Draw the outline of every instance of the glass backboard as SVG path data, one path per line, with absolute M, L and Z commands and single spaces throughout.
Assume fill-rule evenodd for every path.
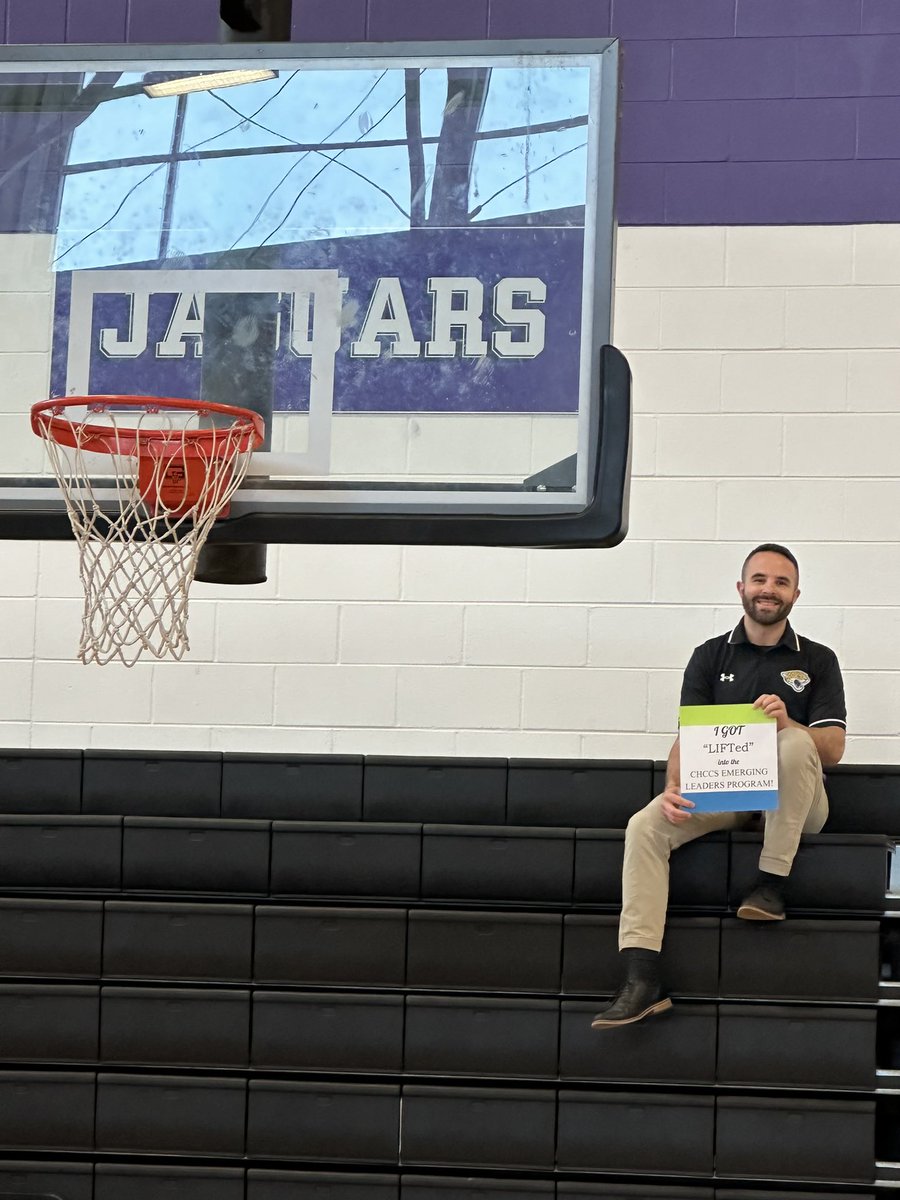
M 609 344 L 614 250 L 613 196 L 618 79 L 615 41 L 526 44 L 163 47 L 5 47 L 0 62 L 0 536 L 66 537 L 69 529 L 41 443 L 29 429 L 29 406 L 50 396 L 110 395 L 197 398 L 250 408 L 266 417 L 267 438 L 215 539 L 240 542 L 401 541 L 613 544 L 625 536 L 630 408 L 627 365 Z

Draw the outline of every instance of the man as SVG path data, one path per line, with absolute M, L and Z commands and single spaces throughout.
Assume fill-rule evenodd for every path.
M 735 629 L 696 648 L 684 673 L 681 705 L 751 703 L 776 720 L 778 749 L 779 801 L 777 809 L 767 812 L 757 880 L 737 911 L 738 918 L 767 921 L 784 919 L 789 875 L 802 833 L 818 833 L 829 815 L 821 767 L 839 763 L 845 746 L 846 711 L 841 673 L 834 653 L 827 647 L 796 636 L 787 619 L 800 594 L 798 561 L 786 547 L 768 542 L 751 551 L 744 562 L 738 589 L 745 615 Z M 628 821 L 623 868 L 623 903 L 619 929 L 619 950 L 624 969 L 622 983 L 612 1001 L 591 1023 L 597 1030 L 624 1025 L 672 1007 L 660 979 L 659 958 L 665 923 L 671 850 L 712 831 L 745 829 L 756 815 L 748 812 L 692 813 L 693 803 L 680 794 L 680 741 L 676 738 L 667 762 L 665 791 Z

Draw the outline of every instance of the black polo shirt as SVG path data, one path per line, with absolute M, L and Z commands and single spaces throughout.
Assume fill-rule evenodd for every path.
M 834 652 L 824 645 L 797 636 L 788 622 L 780 642 L 771 647 L 759 646 L 747 640 L 743 619 L 732 632 L 710 640 L 695 649 L 685 671 L 681 696 L 681 705 L 705 705 L 754 702 L 761 694 L 775 694 L 783 698 L 790 720 L 807 727 L 846 726 L 846 710 L 841 672 Z

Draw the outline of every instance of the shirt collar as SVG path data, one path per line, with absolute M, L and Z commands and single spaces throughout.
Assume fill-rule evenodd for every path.
M 785 647 L 787 649 L 796 651 L 800 650 L 799 638 L 791 627 L 790 622 L 786 622 L 785 628 L 782 637 L 776 645 Z M 747 637 L 743 617 L 728 638 L 728 644 L 738 644 L 745 643 L 752 644 Z

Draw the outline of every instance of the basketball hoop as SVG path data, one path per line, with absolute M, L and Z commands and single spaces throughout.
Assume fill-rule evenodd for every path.
M 32 430 L 43 439 L 63 495 L 79 550 L 85 600 L 78 658 L 103 665 L 116 659 L 131 667 L 145 650 L 156 657 L 181 659 L 190 646 L 186 628 L 189 592 L 201 550 L 216 519 L 227 514 L 230 500 L 247 473 L 252 452 L 265 441 L 264 418 L 249 410 L 203 401 L 124 396 L 86 396 L 52 399 L 32 406 Z

